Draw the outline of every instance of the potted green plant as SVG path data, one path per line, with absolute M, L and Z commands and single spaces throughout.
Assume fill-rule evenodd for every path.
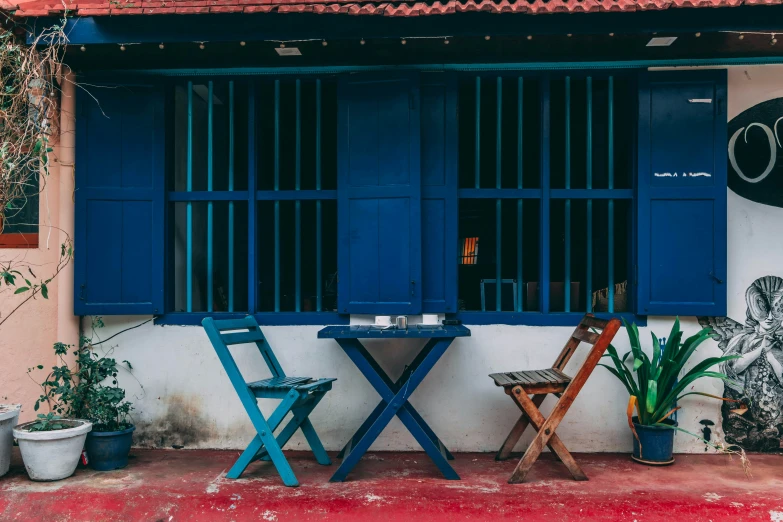
M 31 479 L 37 481 L 51 481 L 63 479 L 72 475 L 77 467 L 87 434 L 92 429 L 92 425 L 89 421 L 78 419 L 64 419 L 51 412 L 45 415 L 39 414 L 37 420 L 18 425 L 13 431 L 13 435 L 18 441 L 23 461 L 28 474 Z
M 682 398 L 692 395 L 699 395 L 722 400 L 727 400 L 704 392 L 686 391 L 697 379 L 708 377 L 731 381 L 725 374 L 709 370 L 714 366 L 736 358 L 738 356 L 709 357 L 701 361 L 684 373 L 684 367 L 696 350 L 713 333 L 708 327 L 683 341 L 678 317 L 664 346 L 652 332 L 652 357 L 642 350 L 637 324 L 624 323 L 632 349 L 621 357 L 614 346 L 610 344 L 604 357 L 609 357 L 614 365 L 601 364 L 622 382 L 630 395 L 627 411 L 629 425 L 633 434 L 633 460 L 647 464 L 669 464 L 673 462 L 673 440 L 675 429 L 697 436 L 680 428 L 671 416 L 682 407 L 676 405 Z M 633 416 L 634 409 L 638 415 Z
M 87 437 L 86 448 L 90 466 L 94 469 L 104 471 L 126 467 L 135 427 L 129 418 L 134 406 L 125 399 L 125 391 L 117 385 L 118 365 L 114 358 L 97 354 L 91 337 L 82 337 L 79 348 L 73 351 L 76 358 L 75 370 L 68 367 L 63 357 L 72 346 L 57 342 L 53 347 L 61 365 L 54 367 L 42 385 L 43 393 L 35 403 L 36 411 L 42 403 L 48 403 L 50 410 L 57 414 L 73 418 L 86 418 L 93 424 L 93 428 Z M 102 321 L 97 317 L 93 322 L 93 327 L 102 327 Z M 133 368 L 128 361 L 123 361 L 129 372 Z

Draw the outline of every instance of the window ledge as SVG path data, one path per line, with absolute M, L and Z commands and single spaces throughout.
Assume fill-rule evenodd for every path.
M 39 244 L 39 234 L 35 233 L 8 233 L 6 234 L 0 234 L 0 248 L 38 248 Z
M 335 312 L 264 312 L 253 314 L 259 325 L 266 326 L 339 325 L 346 325 L 350 323 L 350 316 L 339 314 Z M 170 312 L 155 318 L 154 325 L 180 325 L 184 326 L 191 325 L 200 326 L 204 318 L 211 317 L 218 319 L 236 319 L 246 317 L 249 313 L 239 312 L 215 312 L 211 313 L 205 312 Z
M 464 325 L 493 325 L 497 324 L 521 326 L 531 326 L 574 327 L 578 325 L 584 315 L 583 313 L 556 313 L 544 314 L 537 312 L 461 312 L 447 317 L 461 320 Z M 253 314 L 260 326 L 349 325 L 350 315 L 333 312 L 265 312 Z M 249 314 L 241 312 L 216 312 L 212 313 L 202 312 L 170 312 L 155 318 L 155 325 L 164 325 L 199 326 L 205 317 L 212 317 L 218 319 L 239 319 Z M 639 326 L 647 326 L 647 316 L 638 316 L 631 313 L 610 314 L 606 313 L 595 313 L 597 317 L 604 318 L 619 317 L 635 323 Z
M 497 324 L 527 326 L 577 326 L 585 314 L 580 312 L 572 313 L 553 313 L 545 314 L 538 312 L 460 312 L 448 317 L 461 320 L 464 325 L 492 325 Z M 647 326 L 647 316 L 638 316 L 631 313 L 618 313 L 614 314 L 604 313 L 594 313 L 599 318 L 610 318 L 614 317 L 623 318 L 629 322 L 634 322 L 639 326 Z

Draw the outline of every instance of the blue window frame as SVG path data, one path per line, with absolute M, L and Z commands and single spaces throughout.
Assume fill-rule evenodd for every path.
M 172 85 L 171 173 L 167 194 L 170 221 L 168 231 L 169 312 L 158 323 L 198 324 L 205 315 L 240 316 L 253 313 L 261 324 L 318 324 L 347 322 L 336 313 L 336 90 L 333 78 L 287 77 L 245 81 L 230 79 L 193 79 Z
M 470 263 L 459 262 L 459 311 L 455 316 L 467 323 L 571 324 L 586 312 L 632 315 L 633 235 L 629 224 L 633 222 L 635 106 L 636 96 L 634 74 L 578 73 L 574 74 L 511 74 L 465 77 L 460 81 L 459 236 L 462 243 L 480 244 Z
M 643 322 L 645 314 L 725 314 L 725 192 L 725 72 L 655 74 L 636 71 L 504 72 L 477 76 L 453 72 L 356 75 L 291 75 L 236 79 L 216 76 L 128 87 L 98 106 L 80 96 L 77 152 L 77 240 L 88 254 L 76 259 L 76 312 L 82 313 L 159 315 L 158 324 L 199 324 L 203 316 L 256 316 L 260 324 L 346 324 L 350 313 L 442 313 L 470 324 L 572 325 L 585 312 L 627 315 Z M 353 273 L 358 282 L 395 269 L 403 255 L 408 270 L 398 273 L 369 298 L 344 290 Z M 653 176 L 671 156 L 692 172 L 710 172 L 674 188 Z M 671 247 L 698 257 L 684 286 L 668 275 L 666 249 Z M 353 242 L 354 253 L 343 246 L 364 229 L 397 233 L 386 251 L 365 240 Z M 395 195 L 407 198 L 410 215 L 404 230 L 394 230 L 402 209 L 380 209 Z M 380 166 L 386 186 L 369 184 L 362 162 Z M 348 211 L 358 199 L 378 212 L 354 220 Z M 671 122 L 684 115 L 701 130 L 687 133 Z M 694 235 L 710 239 L 711 249 L 701 249 Z M 128 138 L 106 144 L 105 136 L 119 133 Z M 358 115 L 349 126 L 338 123 L 352 111 Z M 711 104 L 678 106 L 710 98 Z M 394 85 L 385 90 L 366 82 Z M 678 227 L 688 215 L 690 227 Z

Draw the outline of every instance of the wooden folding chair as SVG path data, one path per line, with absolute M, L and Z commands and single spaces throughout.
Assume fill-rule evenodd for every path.
M 506 394 L 510 396 L 522 411 L 522 415 L 512 429 L 496 456 L 496 460 L 506 460 L 529 424 L 538 432 L 515 469 L 508 483 L 522 483 L 546 445 L 570 471 L 575 480 L 588 480 L 586 476 L 555 432 L 558 426 L 620 327 L 619 319 L 603 320 L 587 313 L 573 333 L 551 369 L 490 374 L 497 386 L 503 387 Z M 594 345 L 573 379 L 562 371 L 582 341 Z M 549 393 L 560 398 L 547 419 L 538 409 Z M 601 330 L 600 334 L 590 330 Z
M 330 460 L 308 416 L 332 386 L 333 378 L 315 380 L 309 377 L 289 377 L 284 373 L 271 348 L 254 318 L 249 316 L 238 320 L 217 320 L 205 318 L 202 324 L 257 433 L 247 448 L 228 472 L 227 478 L 237 479 L 250 463 L 259 460 L 271 460 L 286 486 L 298 486 L 298 482 L 281 449 L 297 430 L 301 429 L 320 465 L 331 465 Z M 228 345 L 255 343 L 272 374 L 272 378 L 246 383 L 229 350 Z M 267 420 L 257 405 L 257 398 L 275 398 L 283 400 Z M 275 438 L 274 431 L 290 411 L 294 416 Z M 224 333 L 230 330 L 242 331 Z

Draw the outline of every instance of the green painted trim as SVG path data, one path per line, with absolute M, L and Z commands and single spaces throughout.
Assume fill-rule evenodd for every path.
M 312 75 L 399 70 L 480 72 L 517 71 L 585 70 L 604 69 L 633 69 L 653 67 L 675 67 L 753 65 L 783 63 L 783 56 L 771 57 L 718 58 L 663 60 L 637 60 L 582 62 L 544 62 L 481 64 L 421 64 L 399 65 L 294 67 L 289 68 L 281 67 L 206 69 L 148 69 L 92 71 L 87 75 L 124 75 L 183 76 L 215 76 Z

